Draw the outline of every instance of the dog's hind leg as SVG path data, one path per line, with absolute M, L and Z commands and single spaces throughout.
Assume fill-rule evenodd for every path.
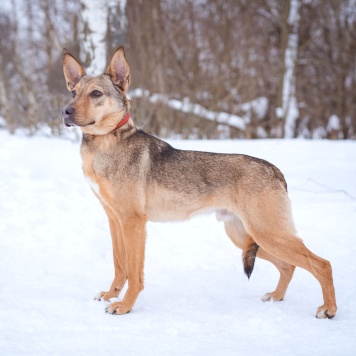
M 275 291 L 267 293 L 261 298 L 264 301 L 280 301 L 284 299 L 285 294 L 293 275 L 295 268 L 296 267 L 292 265 L 279 259 L 265 251 L 263 248 L 259 248 L 257 255 L 257 257 L 267 260 L 273 263 L 276 267 L 280 273 L 280 277 Z
M 114 272 L 114 279 L 111 285 L 110 290 L 106 292 L 102 292 L 98 293 L 95 297 L 96 300 L 103 300 L 107 301 L 112 298 L 118 297 L 121 291 L 124 286 L 127 279 L 126 264 L 126 258 L 125 247 L 122 234 L 122 229 L 119 222 L 116 217 L 111 211 L 109 207 L 104 205 L 104 208 L 107 214 L 109 222 L 112 241 L 113 250 Z
M 263 301 L 279 301 L 283 299 L 294 272 L 295 266 L 285 262 L 270 254 L 260 247 L 257 248 L 257 257 L 261 258 L 270 262 L 276 266 L 280 274 L 279 282 L 276 287 L 275 291 L 265 294 L 262 298 Z M 253 240 L 246 231 L 240 219 L 236 216 L 230 213 L 230 215 L 226 213 L 218 213 L 218 219 L 224 221 L 225 231 L 233 243 L 239 248 L 243 250 L 245 255 L 246 251 Z M 252 273 L 252 269 L 248 275 L 248 276 Z
M 317 279 L 321 286 L 324 302 L 324 304 L 317 309 L 316 317 L 321 318 L 331 318 L 335 316 L 337 309 L 332 274 L 332 270 L 330 262 L 312 253 L 304 244 L 300 238 L 296 236 L 291 216 L 289 201 L 286 193 L 274 190 L 271 190 L 250 199 L 241 217 L 248 232 L 256 243 L 269 254 L 291 265 L 300 267 L 308 271 Z
M 281 232 L 279 236 L 274 234 L 274 239 L 271 239 L 267 232 L 264 234 L 257 232 L 253 234 L 253 238 L 267 251 L 274 256 L 284 261 L 288 264 L 294 265 L 303 268 L 311 273 L 319 282 L 321 286 L 324 302 L 324 304 L 318 308 L 316 315 L 319 318 L 331 318 L 335 316 L 336 310 L 335 292 L 334 289 L 332 275 L 332 270 L 330 262 L 316 255 L 309 250 L 297 236 L 290 234 Z M 266 294 L 265 300 L 268 300 L 270 294 Z

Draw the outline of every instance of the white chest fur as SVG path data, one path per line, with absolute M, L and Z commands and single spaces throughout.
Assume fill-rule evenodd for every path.
M 99 185 L 87 176 L 85 176 L 85 177 L 91 188 L 98 197 L 102 200 L 103 200 L 100 194 L 100 189 Z

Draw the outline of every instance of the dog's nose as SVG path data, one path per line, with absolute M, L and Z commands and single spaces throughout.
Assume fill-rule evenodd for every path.
M 75 125 L 73 121 L 72 120 L 72 115 L 74 112 L 75 111 L 73 107 L 69 105 L 62 109 L 62 114 L 64 121 L 65 126 L 70 127 Z
M 71 106 L 67 106 L 63 108 L 62 111 L 62 115 L 65 117 L 67 117 L 74 113 L 74 108 Z

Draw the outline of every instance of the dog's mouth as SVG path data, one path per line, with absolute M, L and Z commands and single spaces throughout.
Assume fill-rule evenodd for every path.
M 66 127 L 71 127 L 76 125 L 73 123 L 67 122 L 64 118 L 64 123 Z
M 90 126 L 95 124 L 95 121 L 93 121 L 87 124 L 79 124 L 75 123 L 68 118 L 64 118 L 64 123 L 66 127 L 71 127 L 76 126 L 83 127 Z

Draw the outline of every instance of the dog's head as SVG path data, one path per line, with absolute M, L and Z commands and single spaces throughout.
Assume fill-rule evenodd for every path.
M 84 134 L 103 135 L 113 130 L 126 114 L 129 108 L 129 103 L 126 97 L 126 93 L 130 82 L 130 70 L 125 57 L 124 48 L 120 46 L 114 54 L 108 67 L 106 73 L 95 77 L 87 76 L 83 67 L 71 54 L 64 50 L 63 59 L 63 70 L 68 90 L 72 93 L 73 98 L 68 105 L 62 109 L 62 113 L 64 120 L 66 126 L 80 126 Z

